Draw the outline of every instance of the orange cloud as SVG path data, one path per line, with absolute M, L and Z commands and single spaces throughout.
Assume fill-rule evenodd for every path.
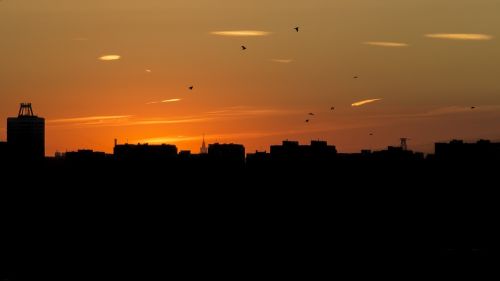
M 183 99 L 176 98 L 174 99 L 169 99 L 160 101 L 156 101 L 145 103 L 148 104 L 152 104 L 165 103 L 169 103 L 181 101 Z
M 381 100 L 383 100 L 379 98 L 377 99 L 372 99 L 364 100 L 356 102 L 351 105 L 353 107 L 357 107 L 365 105 L 371 103 L 376 102 Z
M 410 45 L 406 43 L 390 42 L 385 42 L 375 41 L 373 42 L 365 42 L 362 44 L 369 45 L 383 47 L 407 47 Z
M 291 59 L 273 59 L 270 61 L 278 63 L 290 63 L 294 61 Z
M 102 61 L 109 61 L 120 60 L 121 58 L 121 56 L 119 55 L 104 55 L 98 58 L 98 59 Z
M 439 33 L 435 34 L 426 34 L 425 36 L 429 38 L 439 39 L 458 40 L 469 40 L 482 41 L 489 40 L 493 39 L 493 36 L 485 34 L 475 34 L 455 33 Z
M 211 34 L 221 36 L 244 37 L 250 37 L 267 36 L 271 34 L 271 32 L 254 30 L 234 30 L 232 31 L 215 31 L 211 32 Z

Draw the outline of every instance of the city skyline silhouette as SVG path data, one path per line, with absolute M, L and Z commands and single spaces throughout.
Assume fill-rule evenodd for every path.
M 451 279 L 473 265 L 474 278 L 481 279 L 499 254 L 497 175 L 500 164 L 500 16 L 500 4 L 491 0 L 271 0 L 105 0 L 65 1 L 57 0 L 0 0 L 0 179 L 0 281 L 66 280 L 257 279 L 351 279 L 405 277 Z
M 30 104 L 22 104 L 18 118 L 10 118 L 9 133 L 16 135 L 7 142 L 0 142 L 0 168 L 2 172 L 1 198 L 6 198 L 2 207 L 6 210 L 3 224 L 8 230 L 0 239 L 3 248 L 0 275 L 7 280 L 29 280 L 48 275 L 59 280 L 72 279 L 83 280 L 104 274 L 119 276 L 153 276 L 165 271 L 163 266 L 147 267 L 156 261 L 151 252 L 156 246 L 187 262 L 179 262 L 179 266 L 211 266 L 208 256 L 198 262 L 183 251 L 206 255 L 229 251 L 240 259 L 251 260 L 263 253 L 273 253 L 287 264 L 297 262 L 302 267 L 324 262 L 322 252 L 333 251 L 344 258 L 343 262 L 379 259 L 394 263 L 398 261 L 425 261 L 431 268 L 447 271 L 458 261 L 473 258 L 478 261 L 496 255 L 499 248 L 492 222 L 495 203 L 490 204 L 485 200 L 495 200 L 496 188 L 492 188 L 500 160 L 500 144 L 486 140 L 470 143 L 458 140 L 435 144 L 435 153 L 428 155 L 410 150 L 407 145 L 408 138 L 401 138 L 401 145 L 378 151 L 364 150 L 359 153 L 343 153 L 325 141 L 314 140 L 307 144 L 289 140 L 271 146 L 269 152 L 247 152 L 242 144 L 202 143 L 200 154 L 178 149 L 175 145 L 121 144 L 116 139 L 113 154 L 86 150 L 62 153 L 53 157 L 44 157 L 38 145 L 44 132 L 39 117 L 33 116 Z M 112 257 L 118 268 L 81 267 L 83 263 L 73 261 L 95 258 L 95 254 L 108 247 L 107 243 L 113 243 Z M 472 215 L 472 243 L 466 246 L 463 227 Z M 55 251 L 72 259 L 59 259 L 45 264 L 42 256 Z M 479 203 L 472 213 L 464 212 L 464 202 Z M 53 235 L 68 228 L 85 230 L 61 236 Z M 164 244 L 166 235 L 173 235 L 175 242 Z M 100 231 L 99 236 L 89 237 L 87 231 Z M 159 223 L 169 217 L 169 228 Z M 416 270 L 407 264 L 401 264 L 409 271 Z M 72 239 L 82 240 L 84 244 L 72 243 Z M 103 236 L 109 236 L 109 242 L 102 241 Z M 139 257 L 148 256 L 146 264 Z M 150 243 L 146 249 L 142 248 L 143 243 Z M 182 229 L 181 233 L 171 232 L 175 229 Z M 314 255 L 314 264 L 308 258 Z

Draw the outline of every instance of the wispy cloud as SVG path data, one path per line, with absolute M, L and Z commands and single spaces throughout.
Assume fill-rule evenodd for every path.
M 272 62 L 280 63 L 284 63 L 285 64 L 293 62 L 293 60 L 291 59 L 271 59 Z
M 215 111 L 207 112 L 196 115 L 188 116 L 180 116 L 153 118 L 141 118 L 131 115 L 101 116 L 80 117 L 76 118 L 69 118 L 50 120 L 47 122 L 55 126 L 85 127 L 112 127 L 160 125 L 183 124 L 209 122 L 223 119 L 254 118 L 268 116 L 284 115 L 298 113 L 298 112 L 276 109 L 259 109 L 248 107 L 233 107 Z M 181 99 L 170 99 L 157 103 L 168 102 L 173 102 Z
M 90 122 L 102 121 L 119 120 L 128 119 L 134 116 L 131 115 L 117 115 L 113 116 L 93 116 L 87 117 L 67 118 L 51 120 L 48 120 L 48 123 L 69 123 Z
M 364 100 L 356 102 L 351 105 L 353 107 L 357 107 L 365 105 L 371 103 L 376 102 L 381 100 L 383 99 L 380 98 L 376 99 L 372 99 Z
M 485 106 L 470 107 L 462 106 L 452 106 L 437 108 L 424 113 L 418 114 L 414 116 L 418 117 L 436 117 L 446 115 L 458 114 L 467 113 L 479 113 L 496 112 L 500 112 L 500 106 L 496 105 L 489 105 Z
M 230 31 L 215 31 L 211 32 L 212 35 L 223 36 L 243 37 L 252 37 L 267 36 L 273 33 L 267 31 L 249 30 L 232 30 Z
M 264 116 L 289 115 L 289 114 L 304 113 L 301 111 L 295 111 L 279 109 L 269 109 L 261 108 L 263 109 L 247 107 L 241 106 L 243 107 L 232 107 L 220 110 L 206 112 L 207 115 L 215 117 L 247 117 Z
M 152 104 L 167 103 L 177 102 L 182 100 L 183 99 L 176 98 L 174 99 L 169 99 L 160 101 L 156 101 L 145 103 L 148 104 Z
M 121 59 L 121 56 L 119 55 L 104 55 L 98 58 L 98 59 L 102 61 L 112 61 Z
M 382 47 L 397 47 L 407 47 L 410 45 L 406 43 L 395 42 L 391 42 L 375 41 L 369 41 L 367 42 L 363 42 L 363 44 L 368 45 Z
M 465 40 L 484 41 L 493 39 L 493 36 L 485 34 L 476 34 L 456 33 L 437 33 L 433 34 L 426 34 L 425 36 L 429 38 L 439 39 L 456 40 Z
M 146 119 L 129 122 L 123 125 L 131 126 L 140 125 L 163 125 L 174 124 L 195 123 L 204 122 L 208 121 L 213 120 L 213 118 L 195 117 L 185 117 L 187 118 L 175 119 L 167 118 L 159 119 Z

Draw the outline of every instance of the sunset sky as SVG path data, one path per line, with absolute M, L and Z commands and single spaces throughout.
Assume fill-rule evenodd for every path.
M 0 0 L 0 140 L 6 140 L 6 117 L 16 116 L 20 102 L 32 102 L 36 114 L 46 118 L 46 147 L 47 155 L 82 148 L 111 152 L 115 137 L 121 143 L 170 143 L 198 153 L 203 133 L 208 143 L 231 142 L 245 144 L 247 151 L 269 150 L 269 146 L 287 139 L 308 142 L 312 139 L 327 140 L 342 152 L 354 152 L 364 148 L 380 149 L 388 145 L 397 145 L 400 137 L 409 137 L 409 148 L 431 152 L 433 142 L 454 139 L 475 140 L 479 138 L 500 139 L 500 0 L 160 0 Z

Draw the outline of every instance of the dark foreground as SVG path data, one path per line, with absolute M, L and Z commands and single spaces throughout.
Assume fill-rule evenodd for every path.
M 331 278 L 346 273 L 353 279 L 361 274 L 386 275 L 402 269 L 412 276 L 437 268 L 445 276 L 457 270 L 457 266 L 474 262 L 484 266 L 497 257 L 498 163 L 398 163 L 357 163 L 275 166 L 245 168 L 226 165 L 191 167 L 156 165 L 87 165 L 23 167 L 3 167 L 1 188 L 1 256 L 0 280 L 113 280 L 122 279 L 151 280 L 179 277 L 186 280 L 198 277 L 232 278 L 294 277 L 311 279 L 324 276 Z

